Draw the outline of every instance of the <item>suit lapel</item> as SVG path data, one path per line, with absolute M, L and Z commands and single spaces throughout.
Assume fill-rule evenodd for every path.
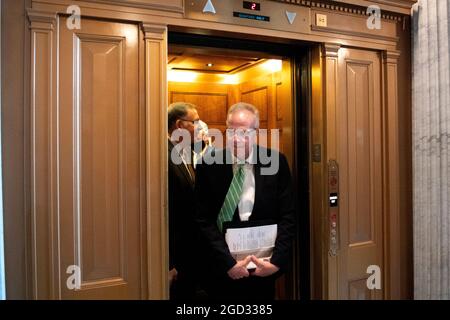
M 177 165 L 178 170 L 180 170 L 186 179 L 192 187 L 195 185 L 195 181 L 192 179 L 190 174 L 185 164 L 183 163 L 179 164 L 181 165 Z
M 174 147 L 173 143 L 169 140 L 169 161 L 171 161 L 175 167 L 179 172 L 183 176 L 184 176 L 188 183 L 193 187 L 194 187 L 194 182 L 191 178 L 190 173 L 189 174 L 188 169 L 186 166 L 182 161 L 181 164 L 174 164 L 170 158 Z
M 230 164 L 227 160 L 227 159 L 231 159 L 231 155 L 229 150 L 227 148 L 226 151 L 224 154 L 224 158 L 223 160 L 225 164 L 224 169 L 225 167 L 224 175 L 225 183 L 227 192 L 231 183 L 233 176 L 233 169 L 232 164 Z
M 259 200 L 258 202 L 259 197 L 263 196 L 262 193 L 264 180 L 264 176 L 261 175 L 261 163 L 259 157 L 259 151 L 257 145 L 255 145 L 253 149 L 254 168 L 255 184 L 255 193 L 254 204 L 253 208 L 252 213 L 249 219 L 250 220 L 255 217 L 255 212 L 256 214 L 260 211 L 258 206 L 259 202 Z

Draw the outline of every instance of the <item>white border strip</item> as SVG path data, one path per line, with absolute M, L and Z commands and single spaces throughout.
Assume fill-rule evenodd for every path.
M 3 178 L 2 174 L 3 170 L 2 162 L 1 125 L 1 111 L 0 114 L 0 300 L 6 300 L 5 280 L 4 257 L 4 250 L 3 241 L 4 237 L 3 230 L 3 193 L 2 184 Z M 2 26 L 2 1 L 0 0 L 0 77 L 2 74 L 1 62 L 2 56 L 1 52 L 2 46 L 1 44 L 2 40 L 1 34 Z M 2 94 L 1 85 L 0 86 L 0 110 L 2 110 L 2 106 L 1 101 Z M 1 77 L 0 80 L 1 83 Z

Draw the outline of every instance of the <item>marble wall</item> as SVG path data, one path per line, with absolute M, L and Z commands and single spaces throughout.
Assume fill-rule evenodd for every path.
M 450 140 L 449 136 L 450 128 L 449 28 L 450 6 L 449 1 L 419 0 L 412 10 L 413 20 L 413 169 L 414 243 L 414 299 L 450 299 L 450 207 L 449 203 L 450 195 L 450 163 L 449 159 Z

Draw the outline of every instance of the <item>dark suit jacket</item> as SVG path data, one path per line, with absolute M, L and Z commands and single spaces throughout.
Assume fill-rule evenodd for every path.
M 195 216 L 194 184 L 185 165 L 181 162 L 180 164 L 176 164 L 171 160 L 171 156 L 174 146 L 169 139 L 168 144 L 168 179 L 169 193 L 168 197 L 169 202 L 168 206 L 169 212 L 169 258 L 170 268 L 176 267 L 177 271 L 186 271 L 194 266 L 195 260 L 191 250 L 195 249 L 198 232 L 199 232 L 194 220 Z M 174 151 L 176 157 L 179 154 Z M 178 158 L 179 162 L 182 159 Z
M 287 266 L 291 253 L 292 241 L 295 225 L 295 204 L 290 172 L 287 161 L 284 155 L 276 151 L 255 146 L 253 154 L 257 161 L 254 165 L 255 183 L 255 202 L 249 221 L 266 220 L 275 221 L 278 225 L 277 237 L 271 262 L 284 270 Z M 223 235 L 217 227 L 216 221 L 228 190 L 233 176 L 232 164 L 208 164 L 204 163 L 197 165 L 196 176 L 196 219 L 206 242 L 209 246 L 210 259 L 215 262 L 210 268 L 216 270 L 223 276 L 236 262 L 230 254 Z M 279 157 L 279 169 L 275 175 L 261 175 L 261 168 L 270 166 L 270 164 L 262 164 L 259 155 L 260 151 L 269 155 Z M 229 151 L 223 150 L 215 150 L 208 156 L 225 159 Z M 239 221 L 238 207 L 234 215 L 234 220 Z

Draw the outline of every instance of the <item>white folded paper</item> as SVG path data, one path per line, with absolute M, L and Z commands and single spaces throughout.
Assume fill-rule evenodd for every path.
M 245 259 L 249 254 L 265 260 L 270 260 L 274 248 L 277 235 L 277 224 L 272 224 L 268 225 L 240 228 L 227 228 L 225 235 L 225 239 L 231 254 L 236 261 Z M 252 261 L 247 266 L 248 269 L 257 268 Z

